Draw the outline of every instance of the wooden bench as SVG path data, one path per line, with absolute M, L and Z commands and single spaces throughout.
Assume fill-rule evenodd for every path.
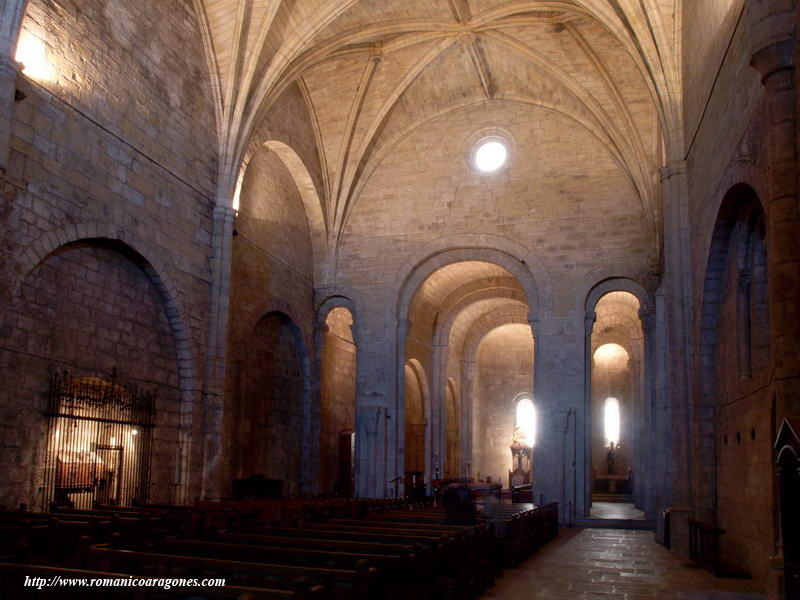
M 407 599 L 411 597 L 413 573 L 406 562 L 399 555 L 387 553 L 381 554 L 352 553 L 330 548 L 323 550 L 313 549 L 307 546 L 300 548 L 295 547 L 240 544 L 168 538 L 161 543 L 159 551 L 170 554 L 252 562 L 356 570 L 360 568 L 364 561 L 376 570 L 375 588 L 372 592 L 382 598 Z

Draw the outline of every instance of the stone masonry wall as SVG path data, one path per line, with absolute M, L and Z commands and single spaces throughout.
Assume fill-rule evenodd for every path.
M 139 265 L 115 248 L 95 245 L 71 245 L 46 260 L 25 277 L 20 293 L 21 310 L 10 343 L 18 352 L 7 353 L 5 388 L 16 392 L 3 407 L 3 424 L 13 424 L 20 418 L 26 425 L 6 431 L 3 454 L 13 487 L 3 490 L 1 503 L 27 502 L 32 508 L 39 508 L 43 491 L 43 467 L 47 441 L 46 416 L 49 379 L 55 371 L 67 370 L 71 377 L 92 376 L 107 380 L 116 367 L 125 381 L 133 381 L 143 389 L 157 392 L 157 426 L 154 432 L 152 482 L 153 501 L 172 501 L 179 411 L 179 394 L 176 349 L 164 301 L 154 283 Z
M 9 384 L 0 393 L 0 401 L 8 413 L 2 424 L 7 476 L 3 491 L 4 501 L 30 501 L 36 449 L 20 425 L 40 409 L 46 382 L 42 375 L 66 356 L 80 357 L 84 372 L 106 370 L 113 358 L 127 375 L 125 364 L 156 385 L 169 385 L 174 402 L 180 401 L 183 423 L 196 441 L 189 451 L 194 462 L 199 459 L 202 436 L 202 349 L 206 338 L 209 289 L 208 263 L 216 169 L 214 118 L 199 30 L 189 0 L 143 1 L 135 10 L 120 0 L 29 1 L 22 36 L 31 35 L 44 43 L 53 74 L 46 80 L 18 76 L 17 87 L 26 97 L 15 104 L 3 206 L 0 212 L 0 286 L 4 308 L 0 320 L 0 371 Z M 108 314 L 142 315 L 125 294 L 119 273 L 128 269 L 112 259 L 101 263 L 90 251 L 70 252 L 63 275 L 75 279 L 73 294 L 86 292 L 85 309 L 79 316 L 83 332 L 97 331 L 64 341 L 67 331 L 55 329 L 55 346 L 41 346 L 22 328 L 31 326 L 30 307 L 22 295 L 34 267 L 60 246 L 76 240 L 96 237 L 121 240 L 144 257 L 157 276 L 159 294 L 170 296 L 166 312 L 173 341 L 181 350 L 170 359 L 114 354 L 115 336 L 129 333 L 104 323 Z M 155 433 L 167 446 L 159 456 L 164 470 L 162 499 L 169 499 L 174 481 L 176 448 L 174 433 Z M 139 339 L 155 336 L 165 345 L 162 320 L 151 319 L 150 330 L 140 329 Z M 189 469 L 189 487 L 198 486 L 198 469 Z M 61 318 L 50 306 L 45 322 L 55 322 Z M 55 347 L 65 348 L 66 355 L 52 354 Z M 180 366 L 180 394 L 175 390 Z M 90 308 L 97 299 L 102 303 L 95 311 Z

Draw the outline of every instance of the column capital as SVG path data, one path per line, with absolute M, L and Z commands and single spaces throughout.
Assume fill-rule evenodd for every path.
M 398 319 L 397 324 L 397 332 L 398 340 L 405 338 L 410 328 L 410 321 L 407 319 Z
M 231 207 L 216 205 L 213 210 L 214 220 L 223 220 L 228 221 L 232 223 L 235 219 L 236 213 Z
M 593 310 L 587 310 L 585 316 L 584 321 L 584 325 L 585 331 L 587 335 L 591 335 L 596 318 L 596 312 Z
M 638 312 L 641 321 L 642 329 L 645 331 L 649 331 L 653 329 L 654 325 L 654 313 L 653 309 L 641 307 Z
M 761 81 L 764 85 L 770 77 L 780 72 L 794 69 L 792 58 L 793 60 L 794 41 L 791 39 L 781 41 L 772 43 L 755 52 L 752 56 L 750 62 L 750 66 L 757 70 L 761 76 Z
M 666 181 L 677 175 L 684 175 L 687 171 L 687 164 L 685 160 L 673 160 L 675 161 L 670 161 L 660 168 L 660 178 L 662 182 Z
M 16 79 L 16 78 L 22 70 L 22 65 L 9 57 L 0 59 L 0 78 L 7 79 Z

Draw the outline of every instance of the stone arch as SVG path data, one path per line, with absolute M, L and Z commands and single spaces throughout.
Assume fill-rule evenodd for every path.
M 243 370 L 244 388 L 239 408 L 239 437 L 247 442 L 245 447 L 238 448 L 237 467 L 240 475 L 247 476 L 257 474 L 284 481 L 283 494 L 294 495 L 309 491 L 314 467 L 311 460 L 312 452 L 310 366 L 306 343 L 301 329 L 287 312 L 268 309 L 256 323 L 251 332 Z M 270 437 L 265 441 L 265 433 Z M 265 393 L 267 402 L 263 402 Z
M 646 478 L 650 476 L 651 449 L 645 432 L 652 421 L 654 396 L 652 370 L 654 361 L 652 319 L 655 304 L 650 294 L 636 278 L 625 274 L 627 269 L 612 265 L 584 278 L 579 303 L 579 311 L 585 314 L 584 390 L 584 482 L 586 493 L 586 510 L 589 515 L 597 465 L 602 463 L 602 428 L 602 401 L 595 397 L 594 378 L 603 376 L 602 382 L 613 376 L 595 371 L 595 353 L 599 346 L 609 343 L 617 344 L 623 348 L 635 367 L 634 371 L 626 371 L 625 379 L 629 395 L 625 400 L 627 438 L 633 442 L 625 446 L 633 450 L 627 458 L 634 477 L 634 498 L 637 506 L 648 512 L 654 510 L 650 504 L 652 481 Z M 595 339 L 596 309 L 601 300 L 609 294 L 625 291 L 638 301 L 638 317 L 624 316 L 624 327 L 629 336 L 616 332 L 605 334 L 601 342 Z
M 313 250 L 319 264 L 327 264 L 327 223 L 323 205 L 315 184 L 306 166 L 295 150 L 283 141 L 273 139 L 264 142 L 263 146 L 273 152 L 281 161 L 292 177 L 294 181 L 304 206 L 311 234 Z
M 636 278 L 626 275 L 619 275 L 625 271 L 612 266 L 599 272 L 593 272 L 585 276 L 577 297 L 579 303 L 578 308 L 587 311 L 594 311 L 597 302 L 606 294 L 613 291 L 625 291 L 630 293 L 638 299 L 642 310 L 649 312 L 653 310 L 654 304 L 650 294 Z
M 756 500 L 748 499 L 741 504 L 730 491 L 737 481 L 750 477 L 748 464 L 737 460 L 734 449 L 739 442 L 727 444 L 723 441 L 726 433 L 733 440 L 733 432 L 739 429 L 769 432 L 773 424 L 769 416 L 771 403 L 763 389 L 771 380 L 773 362 L 769 325 L 766 232 L 764 208 L 755 189 L 747 183 L 737 183 L 725 193 L 720 204 L 709 245 L 706 265 L 702 275 L 702 295 L 695 316 L 695 329 L 699 334 L 694 341 L 695 379 L 691 382 L 693 414 L 691 433 L 695 441 L 692 480 L 698 519 L 713 519 L 730 532 L 730 542 L 723 540 L 723 551 L 730 553 L 733 564 L 748 570 L 759 568 L 749 555 L 735 547 L 735 540 L 746 534 L 739 525 L 737 513 L 745 506 L 754 521 L 766 530 L 772 525 L 771 512 L 776 500 L 774 494 L 767 494 Z M 772 451 L 769 433 L 752 440 L 754 456 L 767 457 Z
M 459 473 L 460 455 L 459 440 L 461 427 L 460 426 L 460 400 L 457 392 L 455 379 L 448 377 L 446 382 L 445 397 L 446 433 L 445 462 L 445 477 L 456 477 Z
M 150 372 L 145 376 L 148 384 L 175 389 L 177 411 L 171 404 L 173 396 L 167 393 L 167 404 L 158 408 L 176 416 L 158 422 L 163 425 L 154 449 L 162 458 L 166 455 L 168 460 L 175 459 L 174 475 L 170 473 L 171 502 L 186 503 L 200 484 L 200 479 L 191 477 L 197 470 L 190 466 L 202 441 L 193 438 L 198 429 L 195 416 L 202 389 L 198 359 L 191 330 L 176 287 L 168 275 L 170 271 L 145 241 L 118 228 L 105 223 L 83 223 L 65 226 L 49 231 L 16 257 L 16 276 L 9 291 L 13 303 L 23 302 L 26 279 L 51 259 L 74 251 L 100 253 L 92 255 L 90 259 L 110 257 L 133 266 L 140 271 L 154 292 L 156 304 L 150 305 L 146 300 L 142 306 L 153 307 L 164 318 L 165 332 L 170 341 L 170 350 L 164 351 L 165 346 L 159 345 L 159 350 L 151 349 L 159 362 L 149 364 L 150 368 L 156 365 L 160 372 L 151 378 Z M 106 335 L 116 334 L 114 347 L 127 347 L 134 342 L 122 341 L 123 333 L 106 323 Z M 113 358 L 115 367 L 120 367 L 122 375 L 126 376 L 126 356 L 104 351 L 105 358 Z M 147 320 L 147 331 L 156 331 L 158 319 Z M 110 368 L 100 359 L 89 360 L 99 369 Z M 107 301 L 119 308 L 118 302 L 126 301 L 115 295 Z M 40 357 L 45 360 L 63 361 L 64 357 L 55 359 L 52 355 Z M 163 378 L 172 373 L 175 384 L 167 383 Z M 75 369 L 92 369 L 86 362 L 82 367 L 75 363 Z M 130 366 L 136 368 L 141 363 L 131 361 Z M 86 324 L 95 327 L 95 321 L 87 320 Z M 131 322 L 127 323 L 125 331 L 130 332 Z M 103 271 L 103 278 L 114 271 Z M 162 447 L 164 443 L 170 444 L 167 450 Z M 159 501 L 168 500 L 163 496 Z M 115 313 L 115 322 L 119 315 Z
M 437 270 L 452 263 L 467 261 L 481 261 L 495 264 L 504 268 L 517 278 L 525 291 L 531 312 L 535 315 L 552 307 L 552 289 L 546 272 L 529 249 L 504 237 L 486 234 L 457 234 L 439 238 L 427 244 L 406 261 L 411 267 L 398 278 L 399 283 L 390 297 L 398 299 L 396 305 L 387 307 L 387 323 L 397 322 L 405 319 L 412 299 L 420 284 Z
M 406 495 L 411 495 L 413 491 L 408 476 L 409 472 L 422 473 L 423 481 L 418 481 L 415 489 L 420 491 L 422 483 L 427 481 L 430 476 L 430 458 L 426 450 L 430 445 L 430 433 L 428 425 L 430 421 L 430 389 L 426 373 L 421 363 L 416 359 L 410 359 L 405 363 L 404 372 L 404 382 L 409 381 L 412 385 L 404 384 L 404 411 L 405 451 Z M 408 400 L 413 400 L 413 410 L 407 410 L 411 405 Z
M 353 317 L 353 322 L 352 329 L 354 340 L 357 346 L 361 334 L 360 333 L 362 326 L 357 316 L 359 313 L 355 303 L 348 296 L 342 295 L 334 295 L 326 297 L 319 305 L 317 309 L 316 328 L 317 336 L 321 327 L 325 322 L 330 311 L 338 307 L 347 308 Z
M 446 303 L 443 312 L 445 317 L 437 327 L 434 336 L 434 344 L 446 344 L 449 337 L 449 334 L 455 320 L 463 309 L 476 302 L 487 299 L 494 299 L 503 298 L 527 304 L 527 298 L 520 292 L 513 288 L 497 288 L 487 289 L 485 288 L 466 294 L 457 301 L 450 304 Z
M 149 267 L 153 282 L 162 294 L 167 305 L 167 316 L 175 336 L 182 389 L 193 390 L 201 388 L 196 360 L 198 353 L 194 345 L 188 323 L 188 312 L 182 304 L 172 269 L 162 262 L 150 244 L 138 236 L 112 224 L 95 221 L 83 223 L 66 225 L 49 231 L 30 244 L 26 250 L 17 255 L 17 272 L 21 274 L 15 282 L 12 296 L 17 298 L 23 278 L 50 255 L 62 247 L 77 242 L 96 240 L 106 240 L 118 242 L 140 256 Z
M 504 325 L 517 324 L 530 325 L 529 320 L 520 314 L 508 316 L 507 315 L 495 316 L 490 315 L 485 318 L 478 321 L 474 324 L 467 336 L 465 343 L 464 360 L 470 362 L 476 360 L 478 349 L 483 338 L 495 329 Z
M 317 310 L 317 322 L 315 330 L 315 358 L 314 401 L 319 409 L 319 431 L 313 433 L 319 444 L 319 490 L 322 494 L 351 495 L 352 467 L 351 449 L 342 447 L 340 436 L 343 431 L 356 431 L 356 409 L 358 356 L 354 302 L 343 296 L 334 296 L 326 299 Z M 331 331 L 328 319 L 332 314 L 346 310 L 350 317 L 349 331 Z

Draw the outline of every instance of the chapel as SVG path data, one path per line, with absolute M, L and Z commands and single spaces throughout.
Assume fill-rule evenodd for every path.
M 800 597 L 800 18 L 794 0 L 0 0 L 0 500 L 0 564 L 25 546 L 25 562 L 35 563 L 37 526 L 60 532 L 47 539 L 87 546 L 95 561 L 51 568 L 115 571 L 127 565 L 101 556 L 127 533 L 103 529 L 102 514 L 136 520 L 135 507 L 242 506 L 349 507 L 365 512 L 421 508 L 422 521 L 446 507 L 446 489 L 484 493 L 512 525 L 511 507 L 551 507 L 562 533 L 533 556 L 557 566 L 590 546 L 626 546 L 613 568 L 636 575 L 632 548 L 645 548 L 683 574 L 690 563 L 726 590 L 772 599 Z M 518 597 L 488 579 L 465 584 L 437 579 L 430 593 L 415 588 L 402 598 Z M 667 570 L 645 574 L 655 586 L 671 586 Z M 565 598 L 594 598 L 573 582 Z M 230 536 L 254 532 L 225 521 Z M 402 597 L 377 592 L 336 598 Z M 623 597 L 621 578 L 605 597 Z M 167 547 L 139 540 L 141 552 Z

